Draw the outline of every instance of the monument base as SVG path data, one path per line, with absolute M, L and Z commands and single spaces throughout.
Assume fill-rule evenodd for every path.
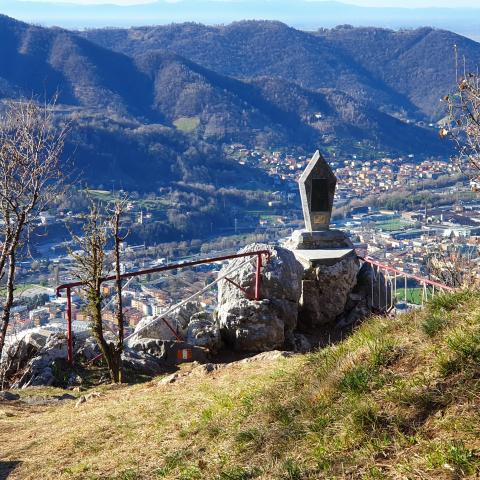
M 346 233 L 340 230 L 307 231 L 306 229 L 294 231 L 291 236 L 287 241 L 285 246 L 292 250 L 306 250 L 329 249 L 353 249 L 353 245 Z
M 296 230 L 286 242 L 284 246 L 292 251 L 297 259 L 306 269 L 320 265 L 334 265 L 340 262 L 347 257 L 356 257 L 354 248 L 352 243 L 345 232 L 338 230 L 311 231 L 303 230 Z

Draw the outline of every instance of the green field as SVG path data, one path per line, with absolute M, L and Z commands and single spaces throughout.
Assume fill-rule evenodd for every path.
M 177 129 L 185 133 L 190 133 L 194 131 L 199 125 L 201 120 L 197 117 L 181 117 L 177 119 L 173 122 L 173 123 Z
M 114 199 L 112 191 L 104 190 L 90 189 L 86 189 L 85 192 L 86 194 L 96 200 L 105 201 L 110 201 Z
M 376 223 L 376 227 L 383 231 L 389 232 L 406 229 L 408 227 L 412 226 L 412 222 L 405 220 L 401 218 L 392 218 L 392 219 L 381 222 Z
M 422 293 L 423 287 L 416 287 L 414 288 L 407 288 L 407 302 L 411 304 L 420 305 L 422 302 Z M 405 291 L 403 287 L 399 284 L 397 287 L 397 292 L 396 297 L 398 300 L 405 301 Z

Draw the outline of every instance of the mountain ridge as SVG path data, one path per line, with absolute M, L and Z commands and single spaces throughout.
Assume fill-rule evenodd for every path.
M 211 24 L 223 24 L 247 18 L 254 20 L 281 20 L 297 28 L 310 30 L 322 27 L 331 27 L 348 23 L 356 26 L 375 25 L 379 27 L 402 28 L 406 27 L 415 28 L 425 25 L 456 31 L 461 34 L 478 36 L 478 29 L 474 19 L 479 9 L 462 7 L 450 8 L 407 8 L 358 6 L 340 2 L 276 1 L 274 12 L 268 0 L 252 1 L 246 0 L 223 2 L 221 10 L 217 3 L 210 0 L 180 1 L 174 2 L 160 1 L 134 6 L 105 5 L 80 5 L 72 3 L 27 1 L 9 0 L 8 4 L 2 7 L 3 13 L 32 22 L 40 22 L 50 26 L 59 25 L 70 28 L 101 27 L 111 26 L 126 27 L 156 23 L 163 24 L 188 20 Z
M 246 21 L 215 27 L 191 23 L 129 29 L 109 29 L 75 32 L 58 28 L 44 28 L 0 16 L 0 55 L 5 61 L 0 64 L 0 99 L 59 94 L 59 108 L 66 117 L 75 119 L 78 162 L 86 169 L 89 181 L 105 183 L 112 176 L 138 187 L 149 168 L 157 174 L 148 177 L 149 188 L 166 184 L 170 181 L 186 181 L 183 157 L 190 148 L 202 145 L 192 167 L 218 164 L 219 170 L 238 171 L 237 182 L 242 182 L 239 166 L 221 154 L 222 144 L 241 143 L 251 147 L 291 147 L 308 152 L 314 148 L 334 147 L 340 155 L 353 152 L 359 142 L 366 149 L 384 151 L 388 154 L 448 155 L 451 151 L 448 143 L 439 140 L 434 129 L 420 126 L 441 117 L 441 105 L 434 100 L 450 89 L 447 60 L 433 56 L 433 61 L 427 58 L 433 48 L 442 48 L 454 39 L 480 60 L 480 44 L 449 33 L 426 28 L 418 31 L 398 32 L 382 29 L 344 27 L 310 33 L 296 30 L 280 22 Z M 428 69 L 430 82 L 426 87 L 415 80 L 423 68 Z M 204 167 L 199 178 L 208 183 L 213 183 L 212 175 Z M 266 178 L 259 171 L 255 178 Z M 151 135 L 158 131 L 158 141 Z M 433 47 L 424 38 L 432 39 Z

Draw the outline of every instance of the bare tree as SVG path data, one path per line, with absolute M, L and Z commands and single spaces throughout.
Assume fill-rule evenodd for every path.
M 129 199 L 125 196 L 116 199 L 110 209 L 112 213 L 110 220 L 110 225 L 112 233 L 114 245 L 114 265 L 115 273 L 116 295 L 116 315 L 118 330 L 118 335 L 116 344 L 113 350 L 117 362 L 119 366 L 118 380 L 119 384 L 123 382 L 123 369 L 121 363 L 121 354 L 123 350 L 124 342 L 124 318 L 123 313 L 122 290 L 121 265 L 121 244 L 125 241 L 127 234 L 122 235 L 121 228 L 121 221 Z
M 459 70 L 458 54 L 455 46 L 456 76 L 456 87 L 452 93 L 444 97 L 448 110 L 448 123 L 439 131 L 442 138 L 449 137 L 454 141 L 457 147 L 458 154 L 455 159 L 459 167 L 463 171 L 472 179 L 477 179 L 480 175 L 480 75 L 477 70 L 476 72 L 467 72 L 466 59 L 463 59 L 463 67 L 460 75 Z
M 444 251 L 437 249 L 430 252 L 426 259 L 426 265 L 429 277 L 453 288 L 460 288 L 464 287 L 469 288 L 478 286 L 477 269 L 473 268 L 479 252 L 478 246 L 471 246 L 467 251 L 463 251 L 462 246 L 463 242 L 460 239 L 452 238 L 449 247 Z
M 57 127 L 54 121 L 55 100 L 48 104 L 40 104 L 33 100 L 9 102 L 5 111 L 0 118 L 0 219 L 2 223 L 0 230 L 0 279 L 7 273 L 6 286 L 6 294 L 0 324 L 0 359 L 3 349 L 7 330 L 10 320 L 10 313 L 14 300 L 15 278 L 17 259 L 20 249 L 28 240 L 30 232 L 36 224 L 40 213 L 53 203 L 62 185 L 64 177 L 60 160 L 68 130 L 68 125 Z
M 75 276 L 82 282 L 87 304 L 87 310 L 91 320 L 93 334 L 107 364 L 112 382 L 120 384 L 123 380 L 123 373 L 121 357 L 123 347 L 124 331 L 122 297 L 122 283 L 120 267 L 120 246 L 124 239 L 121 233 L 121 219 L 125 206 L 124 201 L 120 200 L 113 203 L 113 207 L 103 212 L 99 204 L 92 202 L 84 224 L 82 235 L 71 234 L 78 250 L 70 252 L 76 265 L 74 271 Z M 111 260 L 107 251 L 107 245 L 113 236 L 114 249 L 113 254 L 116 285 L 117 289 L 116 300 L 118 332 L 115 342 L 106 340 L 103 324 L 102 305 L 103 298 L 101 286 L 110 269 L 109 265 Z

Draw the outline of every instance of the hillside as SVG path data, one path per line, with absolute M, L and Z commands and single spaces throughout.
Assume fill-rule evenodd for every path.
M 103 394 L 75 407 L 72 402 L 51 406 L 27 406 L 19 402 L 2 403 L 0 447 L 4 453 L 0 468 L 12 478 L 33 479 L 39 478 L 182 479 L 244 480 L 249 479 L 397 479 L 475 479 L 480 471 L 480 320 L 480 297 L 477 293 L 461 292 L 435 298 L 426 309 L 389 319 L 374 317 L 359 327 L 345 340 L 315 353 L 274 360 L 266 358 L 218 367 L 209 373 L 200 367 L 191 370 L 186 366 L 173 383 L 154 380 L 145 384 L 104 389 Z M 45 393 L 26 390 L 21 395 Z
M 224 75 L 242 78 L 269 76 L 294 82 L 308 89 L 330 88 L 337 89 L 375 108 L 390 112 L 399 112 L 402 108 L 411 116 L 439 119 L 444 115 L 440 99 L 449 91 L 455 80 L 453 45 L 457 45 L 461 55 L 465 55 L 471 67 L 480 64 L 480 44 L 451 32 L 429 28 L 396 31 L 378 28 L 356 28 L 345 26 L 310 33 L 296 30 L 278 22 L 265 22 L 245 21 L 218 27 L 189 23 L 164 26 L 91 30 L 81 33 L 87 38 L 103 46 L 131 55 L 159 48 L 171 51 Z
M 73 121 L 74 133 L 69 152 L 75 150 L 75 162 L 87 181 L 97 185 L 112 181 L 130 188 L 153 190 L 175 181 L 185 181 L 181 159 L 193 148 L 198 150 L 201 165 L 215 165 L 219 171 L 230 170 L 236 187 L 246 178 L 254 178 L 259 185 L 266 181 L 261 172 L 242 169 L 224 157 L 220 149 L 224 143 L 242 143 L 249 146 L 299 148 L 309 153 L 314 147 L 334 146 L 339 153 L 352 153 L 357 142 L 364 142 L 367 150 L 379 149 L 393 154 L 444 155 L 449 154 L 451 145 L 438 139 L 435 130 L 404 121 L 406 115 L 413 120 L 426 120 L 427 108 L 411 100 L 425 95 L 421 92 L 417 94 L 384 81 L 361 54 L 344 48 L 334 34 L 313 34 L 296 30 L 278 22 L 239 22 L 223 27 L 209 27 L 197 24 L 179 24 L 166 27 L 149 27 L 126 30 L 110 29 L 73 32 L 58 28 L 43 28 L 0 16 L 0 77 L 0 99 L 13 99 L 34 94 L 42 98 L 59 92 L 59 117 Z M 212 169 L 206 169 L 200 177 L 202 182 L 214 184 Z M 393 75 L 387 56 L 383 65 L 386 77 Z M 151 168 L 148 185 L 140 181 Z M 356 29 L 359 44 L 366 34 Z M 472 51 L 479 51 L 478 43 L 470 42 Z M 441 44 L 444 48 L 452 37 L 447 36 Z M 437 69 L 435 75 L 446 76 Z M 432 92 L 429 102 L 435 104 Z

